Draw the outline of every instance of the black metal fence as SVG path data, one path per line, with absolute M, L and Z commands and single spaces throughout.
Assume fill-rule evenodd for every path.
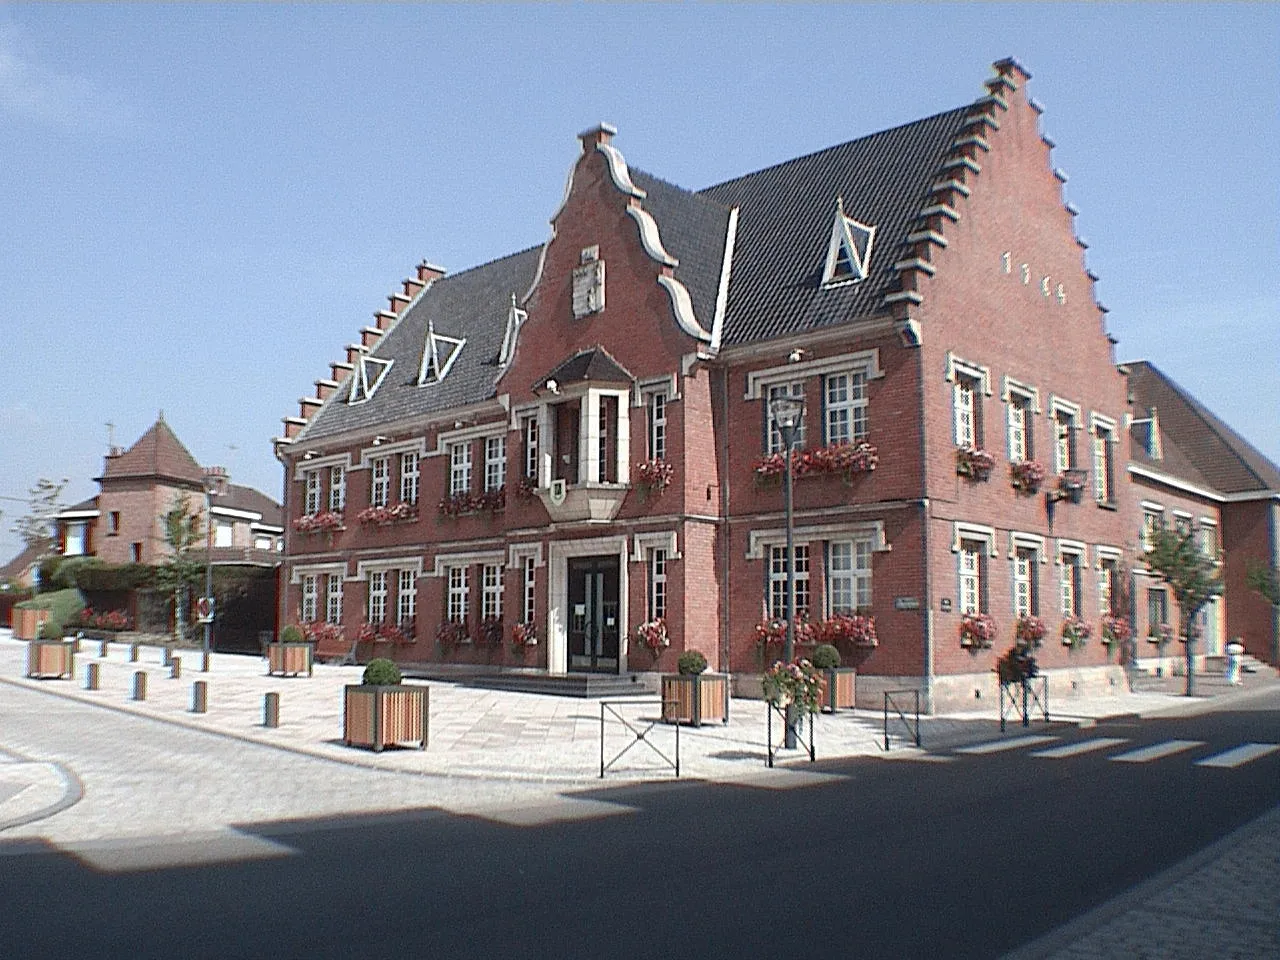
M 917 747 L 921 747 L 919 692 L 916 688 L 884 691 L 883 700 L 883 734 L 885 751 L 891 750 L 891 739 L 890 732 L 891 718 L 905 727 L 908 736 Z
M 785 745 L 788 721 L 786 707 L 769 702 L 767 714 L 767 767 L 773 768 L 776 753 Z M 808 744 L 804 745 L 803 732 L 804 721 L 802 713 L 793 710 L 795 739 L 808 754 L 810 762 L 815 761 L 816 757 L 814 742 L 814 713 L 805 711 L 808 717 Z M 773 737 L 773 717 L 776 713 L 782 722 L 783 743 L 775 744 Z
M 1048 676 L 1039 676 L 1000 684 L 1000 730 L 1005 733 L 1007 720 L 1011 716 L 1019 718 L 1023 727 L 1029 727 L 1032 709 L 1037 707 L 1036 712 L 1041 713 L 1045 722 L 1049 722 L 1048 693 Z
M 629 699 L 624 700 L 600 701 L 600 778 L 603 779 L 608 771 L 636 745 L 644 744 L 668 766 L 673 770 L 676 778 L 680 777 L 680 723 L 670 724 L 674 731 L 674 756 L 669 756 L 655 743 L 650 735 L 662 724 L 663 709 L 669 702 L 661 699 Z M 606 719 L 619 723 L 629 737 L 625 746 L 606 761 Z M 658 717 L 627 716 L 623 712 L 624 707 L 658 707 Z

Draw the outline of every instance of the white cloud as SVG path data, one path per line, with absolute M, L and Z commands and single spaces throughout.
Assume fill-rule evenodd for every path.
M 130 119 L 130 111 L 123 97 L 90 78 L 63 71 L 44 64 L 23 47 L 20 36 L 13 28 L 0 26 L 0 113 L 57 126 L 116 126 Z

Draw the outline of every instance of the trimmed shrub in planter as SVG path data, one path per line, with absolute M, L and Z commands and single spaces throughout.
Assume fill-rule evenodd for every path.
M 313 675 L 314 655 L 314 645 L 307 641 L 302 631 L 298 626 L 290 624 L 284 628 L 276 642 L 267 644 L 268 675 L 295 676 L 305 673 L 309 676 Z
M 705 656 L 697 651 L 688 650 L 681 654 L 678 660 L 678 674 L 664 674 L 661 679 L 662 713 L 664 721 L 671 723 L 684 723 L 700 727 L 704 721 L 717 720 L 728 723 L 728 677 L 723 674 L 706 673 L 707 662 Z
M 74 642 L 63 638 L 62 629 L 50 620 L 40 625 L 38 638 L 29 641 L 26 675 L 31 678 L 70 678 L 74 671 Z
M 399 668 L 390 660 L 377 657 L 365 667 L 362 684 L 344 686 L 344 742 L 349 746 L 368 747 L 379 753 L 387 746 L 413 744 L 425 750 L 428 736 L 428 688 L 424 685 L 407 686 L 402 684 Z
M 819 676 L 821 690 L 820 695 L 820 709 L 833 713 L 840 709 L 851 709 L 855 706 L 856 692 L 856 669 L 840 667 L 841 657 L 838 649 L 831 644 L 823 644 L 814 649 L 811 661 Z

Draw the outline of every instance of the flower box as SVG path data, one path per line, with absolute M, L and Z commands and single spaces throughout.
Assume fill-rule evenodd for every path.
M 803 451 L 792 451 L 791 462 L 793 476 L 797 478 L 819 475 L 840 475 L 846 483 L 851 483 L 855 475 L 874 471 L 878 464 L 878 449 L 864 439 L 851 443 L 838 443 Z M 753 477 L 758 485 L 772 485 L 781 479 L 786 472 L 787 460 L 783 453 L 773 453 L 753 463 Z
M 266 652 L 268 663 L 268 676 L 297 676 L 304 673 L 313 676 L 314 654 L 314 645 L 309 642 L 268 642 Z
M 1046 471 L 1040 463 L 1034 460 L 1024 460 L 1010 464 L 1009 470 L 1011 486 L 1017 491 L 1029 495 L 1034 495 L 1038 491 L 1046 476 Z
M 986 481 L 995 465 L 995 459 L 993 455 L 982 448 L 965 445 L 956 449 L 956 474 L 974 481 Z
M 636 486 L 642 497 L 653 496 L 659 496 L 672 482 L 674 474 L 674 467 L 663 459 L 654 459 L 637 463 L 635 467 L 636 475 Z
M 990 648 L 994 643 L 996 635 L 996 629 L 994 620 L 990 615 L 983 613 L 963 615 L 959 629 L 961 646 L 973 650 Z
M 418 520 L 418 508 L 416 503 L 402 502 L 393 505 L 371 506 L 361 511 L 357 516 L 358 522 L 365 525 L 371 524 L 381 526 L 389 525 L 393 523 L 412 522 Z
M 461 516 L 475 514 L 485 511 L 493 513 L 505 510 L 507 499 L 505 486 L 496 489 L 474 494 L 467 492 L 455 494 L 442 498 L 438 505 L 438 511 L 442 518 L 455 519 Z
M 705 722 L 715 720 L 728 724 L 728 678 L 726 674 L 710 673 L 695 674 L 665 674 L 661 676 L 662 717 L 665 722 L 700 726 Z
M 1063 645 L 1073 650 L 1080 650 L 1092 636 L 1092 628 L 1086 621 L 1077 617 L 1071 617 L 1063 623 L 1061 634 Z
M 834 713 L 840 709 L 853 709 L 856 704 L 856 669 L 848 667 L 833 667 L 819 670 L 820 693 L 820 706 L 823 711 Z
M 302 534 L 331 533 L 344 529 L 344 517 L 342 513 L 337 511 L 323 511 L 315 514 L 304 515 L 294 519 L 293 524 L 295 531 Z
M 379 752 L 389 746 L 414 745 L 425 750 L 428 738 L 429 716 L 429 688 L 424 685 L 387 685 L 356 684 L 344 686 L 344 741 L 346 745 L 364 747 Z
M 46 640 L 36 639 L 28 642 L 26 677 L 31 678 L 70 678 L 74 671 L 74 662 L 75 642 L 70 640 Z

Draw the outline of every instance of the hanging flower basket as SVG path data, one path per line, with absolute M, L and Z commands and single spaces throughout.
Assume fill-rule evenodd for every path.
M 1109 614 L 1103 616 L 1101 622 L 1101 642 L 1109 646 L 1116 643 L 1123 643 L 1130 639 L 1133 633 L 1132 628 L 1127 618 Z
M 642 623 L 635 628 L 634 635 L 638 643 L 644 646 L 656 659 L 664 648 L 669 647 L 670 641 L 664 618 L 657 618 L 648 622 Z
M 995 465 L 995 457 L 984 449 L 967 445 L 963 445 L 956 449 L 956 471 L 958 475 L 974 481 L 986 481 Z
M 658 496 L 672 483 L 674 475 L 674 466 L 663 459 L 653 459 L 636 464 L 636 485 L 643 497 Z
M 1063 645 L 1075 650 L 1081 649 L 1092 636 L 1092 628 L 1084 619 L 1076 617 L 1070 617 L 1063 624 L 1061 633 Z
M 1032 495 L 1038 492 L 1046 476 L 1045 468 L 1038 462 L 1034 460 L 1023 460 L 1010 464 L 1009 471 L 1011 485 L 1015 491 L 1028 495 Z
M 994 643 L 996 636 L 996 626 L 992 617 L 986 613 L 964 614 L 959 628 L 960 642 L 962 647 L 975 650 L 990 648 Z

